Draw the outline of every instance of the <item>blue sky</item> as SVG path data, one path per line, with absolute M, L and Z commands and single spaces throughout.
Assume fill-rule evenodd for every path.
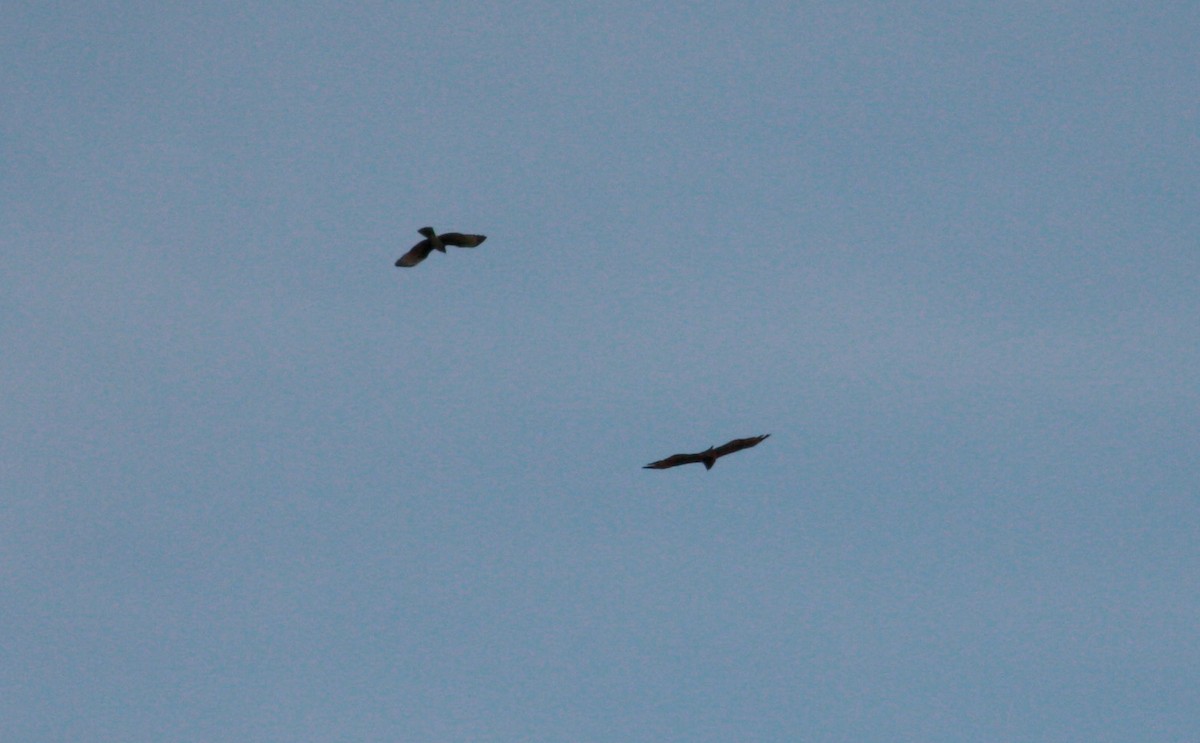
M 1131 3 L 714 3 L 704 7 L 541 3 L 211 3 L 200 6 L 14 2 L 0 29 L 0 242 L 0 381 L 5 391 L 0 427 L 0 738 L 15 741 L 616 741 L 1179 741 L 1200 737 L 1200 299 L 1200 64 L 1200 11 Z M 391 266 L 427 226 L 489 235 L 482 247 L 434 255 L 411 271 Z M 763 432 L 772 438 L 715 466 L 643 471 L 651 460 Z

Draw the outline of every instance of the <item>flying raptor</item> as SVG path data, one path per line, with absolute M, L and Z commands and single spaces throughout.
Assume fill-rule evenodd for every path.
M 644 466 L 648 469 L 665 469 L 691 463 L 703 463 L 706 469 L 711 469 L 718 458 L 741 450 L 755 446 L 767 438 L 770 434 L 745 438 L 735 439 L 719 447 L 711 447 L 703 452 L 690 454 L 676 454 Z
M 446 245 L 464 248 L 473 248 L 484 242 L 487 236 L 451 232 L 438 235 L 432 227 L 423 227 L 419 231 L 425 238 L 414 246 L 394 264 L 398 267 L 410 267 L 415 266 L 424 260 L 434 249 L 444 253 Z

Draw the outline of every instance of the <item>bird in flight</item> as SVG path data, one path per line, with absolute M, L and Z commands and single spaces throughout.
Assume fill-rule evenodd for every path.
M 451 232 L 438 235 L 432 227 L 423 227 L 419 231 L 425 238 L 414 246 L 394 264 L 398 267 L 411 267 L 421 263 L 434 249 L 444 253 L 446 245 L 464 248 L 473 248 L 483 243 L 487 236 Z
M 665 469 L 691 463 L 703 463 L 706 469 L 711 469 L 718 458 L 741 450 L 755 446 L 767 438 L 770 434 L 745 438 L 735 439 L 719 447 L 712 447 L 702 452 L 690 454 L 676 454 L 643 467 L 649 469 Z

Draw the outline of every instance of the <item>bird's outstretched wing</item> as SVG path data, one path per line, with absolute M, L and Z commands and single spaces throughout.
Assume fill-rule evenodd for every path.
M 765 435 L 736 439 L 732 440 L 725 444 L 714 449 L 712 453 L 717 458 L 748 448 L 753 447 L 765 440 L 770 434 Z
M 671 456 L 644 466 L 643 468 L 652 469 L 665 469 L 691 463 L 697 463 L 701 462 L 703 458 L 701 454 L 676 454 Z
M 465 248 L 472 248 L 477 246 L 486 240 L 486 236 L 482 235 L 465 234 L 454 232 L 441 234 L 439 237 L 442 242 L 447 245 Z
M 400 267 L 410 267 L 415 266 L 424 260 L 433 251 L 433 244 L 429 239 L 425 239 L 413 246 L 409 251 L 396 261 L 395 266 Z

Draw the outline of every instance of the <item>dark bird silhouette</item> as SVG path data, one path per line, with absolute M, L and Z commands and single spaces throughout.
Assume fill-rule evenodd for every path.
M 423 227 L 418 231 L 426 238 L 414 246 L 394 264 L 398 267 L 411 267 L 421 263 L 434 249 L 444 253 L 446 245 L 464 248 L 473 248 L 483 243 L 487 236 L 450 232 L 439 235 L 430 227 Z
M 719 447 L 711 447 L 703 452 L 691 454 L 676 454 L 644 466 L 649 469 L 665 469 L 691 463 L 703 463 L 706 469 L 711 469 L 718 458 L 741 450 L 755 446 L 767 438 L 770 434 L 745 438 L 735 439 Z

